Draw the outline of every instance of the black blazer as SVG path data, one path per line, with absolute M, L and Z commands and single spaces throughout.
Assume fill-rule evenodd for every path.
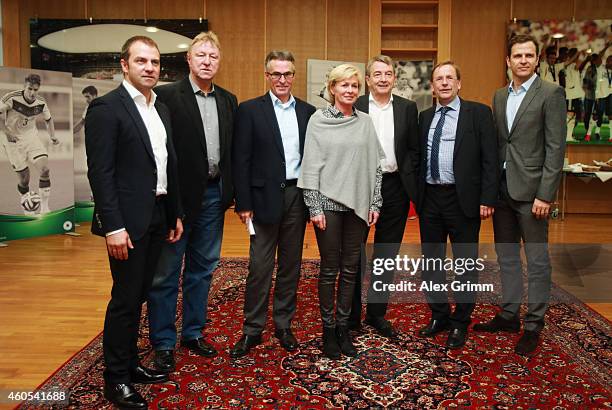
M 498 155 L 496 134 L 491 109 L 483 104 L 461 99 L 461 103 L 454 146 L 453 169 L 456 189 L 459 200 L 458 205 L 467 217 L 478 217 L 480 213 L 480 205 L 494 206 L 498 195 L 498 171 L 497 167 Z M 428 135 L 435 111 L 435 105 L 420 113 L 419 120 L 419 133 L 421 140 L 421 164 L 419 172 L 419 201 L 417 205 L 418 212 L 422 211 L 427 170 L 427 143 Z
M 417 203 L 418 188 L 417 175 L 419 164 L 420 149 L 419 148 L 418 119 L 418 110 L 415 102 L 393 94 L 394 139 L 394 144 L 395 154 L 398 166 L 398 171 L 406 193 L 413 202 Z M 358 98 L 355 104 L 355 108 L 369 114 L 369 98 L 367 94 Z
M 261 223 L 278 223 L 281 219 L 283 207 L 283 189 L 285 185 L 286 173 L 283 143 L 270 94 L 264 95 L 244 102 L 239 105 L 236 117 L 233 147 L 233 170 L 236 204 L 236 211 L 254 211 L 254 218 Z M 315 107 L 295 97 L 296 103 L 295 108 L 299 130 L 300 154 L 303 155 L 305 133 L 310 116 L 315 112 Z
M 149 135 L 136 106 L 126 89 L 122 85 L 105 95 L 92 101 L 88 108 L 85 123 L 85 136 L 88 170 L 88 175 L 95 203 L 92 227 L 92 233 L 102 236 L 117 229 L 125 228 L 133 241 L 142 238 L 149 227 L 156 200 L 157 171 Z M 172 229 L 176 228 L 176 219 L 182 212 L 179 196 L 175 153 L 172 142 L 172 132 L 168 107 L 156 100 L 155 107 L 166 129 L 168 160 L 167 166 L 168 192 L 166 203 L 167 228 Z
M 181 197 L 185 215 L 185 222 L 192 222 L 199 214 L 207 184 L 209 166 L 205 134 L 200 112 L 193 89 L 188 77 L 177 82 L 160 86 L 155 89 L 161 101 L 169 107 L 173 134 L 173 140 L 178 160 L 178 168 Z M 221 201 L 224 210 L 230 206 L 233 198 L 233 189 L 231 173 L 231 148 L 234 116 L 237 108 L 237 99 L 233 94 L 215 84 L 214 93 L 218 115 L 220 147 L 220 160 L 219 165 L 221 173 L 222 183 Z

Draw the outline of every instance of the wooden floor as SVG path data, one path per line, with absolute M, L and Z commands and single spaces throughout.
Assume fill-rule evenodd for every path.
M 8 248 L 0 248 L 0 357 L 0 389 L 30 390 L 38 385 L 75 353 L 83 347 L 102 330 L 103 320 L 111 284 L 109 269 L 103 239 L 89 235 L 89 223 L 76 229 L 83 236 L 75 237 L 60 235 L 10 242 Z M 553 221 L 550 225 L 550 243 L 612 243 L 612 216 L 569 215 L 565 221 Z M 222 255 L 245 257 L 248 253 L 248 234 L 233 212 L 227 212 Z M 319 258 L 314 233 L 310 224 L 307 229 L 304 247 L 304 258 Z M 419 243 L 418 221 L 413 220 L 408 223 L 404 237 L 404 243 Z M 491 222 L 485 222 L 481 231 L 481 242 L 492 243 Z M 612 304 L 598 304 L 591 306 L 612 320 Z

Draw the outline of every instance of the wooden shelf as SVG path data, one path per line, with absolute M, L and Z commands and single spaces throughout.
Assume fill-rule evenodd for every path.
M 437 52 L 437 48 L 384 48 L 384 47 L 380 49 L 383 53 L 387 52 L 388 53 L 435 53 Z
M 419 60 L 436 60 L 440 58 L 448 59 L 450 54 L 450 0 L 370 0 L 371 31 L 370 42 L 370 52 L 375 53 L 379 52 L 406 59 Z
M 382 30 L 395 30 L 416 31 L 430 31 L 437 30 L 438 26 L 437 24 L 382 24 L 381 26 Z

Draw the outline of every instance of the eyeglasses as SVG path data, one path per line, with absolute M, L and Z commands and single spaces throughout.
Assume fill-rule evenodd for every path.
M 273 72 L 271 73 L 267 73 L 274 81 L 278 80 L 282 77 L 283 77 L 287 80 L 289 80 L 293 79 L 294 75 L 294 72 L 287 72 L 283 73 L 277 72 Z

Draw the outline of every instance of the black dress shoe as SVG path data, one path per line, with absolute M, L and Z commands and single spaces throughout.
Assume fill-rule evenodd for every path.
M 168 381 L 169 379 L 167 372 L 161 372 L 157 370 L 147 368 L 140 365 L 130 370 L 130 379 L 132 383 L 148 384 L 152 384 L 164 382 Z
M 213 357 L 217 355 L 217 350 L 203 338 L 199 338 L 191 340 L 186 341 L 181 339 L 181 346 L 185 347 L 199 356 L 208 357 L 208 358 Z
M 232 348 L 229 353 L 230 357 L 234 358 L 238 358 L 244 356 L 248 354 L 251 348 L 260 344 L 262 340 L 261 335 L 243 335 L 237 343 Z
M 539 332 L 526 330 L 525 331 L 519 340 L 515 348 L 515 353 L 522 355 L 528 355 L 536 350 L 538 346 L 539 342 L 540 336 Z
M 281 346 L 286 350 L 290 352 L 296 350 L 299 346 L 299 344 L 295 337 L 292 333 L 291 329 L 277 329 L 275 332 L 275 336 L 279 341 Z
M 130 384 L 105 384 L 103 393 L 105 398 L 119 408 L 141 409 L 145 409 L 148 407 L 146 401 L 136 389 Z
M 468 329 L 452 328 L 449 333 L 447 341 L 446 346 L 451 349 L 457 349 L 461 347 L 466 343 L 468 335 Z
M 502 332 L 502 331 L 514 333 L 518 333 L 520 330 L 520 321 L 518 317 L 509 320 L 504 318 L 499 315 L 495 315 L 489 322 L 482 323 L 478 323 L 473 326 L 473 331 L 484 332 Z
M 381 335 L 388 338 L 396 338 L 398 335 L 397 331 L 395 330 L 390 322 L 383 317 L 374 317 L 366 315 L 365 323 L 371 326 Z
M 448 320 L 435 319 L 431 319 L 427 326 L 424 327 L 418 331 L 418 335 L 422 337 L 430 337 L 434 336 L 439 333 L 449 329 L 450 325 Z
M 159 350 L 154 352 L 154 361 L 153 361 L 155 369 L 161 372 L 169 373 L 174 371 L 176 364 L 174 356 L 174 350 Z

